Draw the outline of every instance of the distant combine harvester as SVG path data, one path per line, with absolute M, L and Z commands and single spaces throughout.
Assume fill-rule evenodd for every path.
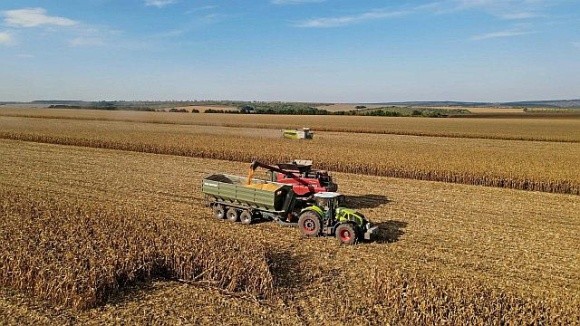
M 309 129 L 311 128 L 302 128 L 302 130 L 282 130 L 282 134 L 284 138 L 293 139 L 313 139 L 313 132 Z

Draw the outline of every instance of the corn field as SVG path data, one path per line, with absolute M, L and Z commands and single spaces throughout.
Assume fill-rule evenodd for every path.
M 301 156 L 313 159 L 318 168 L 340 172 L 454 183 L 566 194 L 580 194 L 580 177 L 573 168 L 580 163 L 580 145 L 567 143 L 549 143 L 517 142 L 510 146 L 510 140 L 503 144 L 485 143 L 468 143 L 473 140 L 451 140 L 435 143 L 423 143 L 420 139 L 402 142 L 398 139 L 386 140 L 374 135 L 369 135 L 370 139 L 342 137 L 317 140 L 310 143 L 288 141 L 277 139 L 227 135 L 194 134 L 166 131 L 152 134 L 146 131 L 96 131 L 91 134 L 76 125 L 73 129 L 79 131 L 50 129 L 34 132 L 0 132 L 0 138 L 58 144 L 172 155 L 245 162 L 250 162 L 255 159 L 269 163 L 289 161 Z
M 507 118 L 458 119 L 408 118 L 404 117 L 392 118 L 353 116 L 310 116 L 203 114 L 171 114 L 158 112 L 114 111 L 55 109 L 19 109 L 0 109 L 0 116 L 5 117 L 36 118 L 59 120 L 64 123 L 68 120 L 93 121 L 110 121 L 195 126 L 233 127 L 259 129 L 287 129 L 309 127 L 317 131 L 352 133 L 367 133 L 385 135 L 396 135 L 434 137 L 537 141 L 580 143 L 580 134 L 579 130 L 580 120 L 577 115 L 570 117 L 563 116 L 559 118 L 535 118 L 532 114 L 529 118 L 521 117 L 514 119 Z
M 459 325 L 576 325 L 580 320 L 573 304 L 562 305 L 555 301 L 551 301 L 540 298 L 528 299 L 509 292 L 493 290 L 480 283 L 467 281 L 461 283 L 451 280 L 427 279 L 418 272 L 409 272 L 388 268 L 386 269 L 373 269 L 365 273 L 364 281 L 351 278 L 341 279 L 336 286 L 322 291 L 324 296 L 335 298 L 336 301 L 322 299 L 321 295 L 312 294 L 314 298 L 309 299 L 317 309 L 308 316 L 312 317 L 305 323 L 316 324 L 331 321 L 335 323 L 409 325 L 436 325 L 440 324 Z
M 299 309 L 303 315 L 299 322 L 312 324 L 327 323 L 339 323 L 440 324 L 554 324 L 571 325 L 579 322 L 575 308 L 577 298 L 563 305 L 553 300 L 529 299 L 509 292 L 493 290 L 481 283 L 427 278 L 420 273 L 403 271 L 393 268 L 374 268 L 357 271 L 355 275 L 335 273 L 331 280 L 315 274 L 325 272 L 309 263 L 300 265 L 300 269 L 315 270 L 312 279 L 323 280 L 320 284 L 306 286 L 295 293 L 289 293 L 287 288 L 277 288 L 273 279 L 289 278 L 285 257 L 275 254 L 267 255 L 263 248 L 228 237 L 183 228 L 176 221 L 162 220 L 122 207 L 106 207 L 39 195 L 23 194 L 3 189 L 1 193 L 0 213 L 3 217 L 0 238 L 6 245 L 1 256 L 3 269 L 0 275 L 0 285 L 11 287 L 45 300 L 58 307 L 70 307 L 83 310 L 106 304 L 112 296 L 120 296 L 125 287 L 157 279 L 177 280 L 203 283 L 232 292 L 240 291 L 254 295 L 268 303 L 282 302 L 289 309 Z
M 372 133 L 318 132 L 312 142 L 297 142 L 281 139 L 277 130 L 246 128 L 255 122 L 241 120 L 243 128 L 155 122 L 170 116 L 143 116 L 138 119 L 158 119 L 149 123 L 130 121 L 101 121 L 103 112 L 88 113 L 96 120 L 0 117 L 0 316 L 0 325 L 45 324 L 188 324 L 289 325 L 305 324 L 408 325 L 438 324 L 463 325 L 580 325 L 580 266 L 580 208 L 577 143 L 558 141 L 526 141 L 400 136 Z M 247 226 L 214 219 L 199 188 L 203 177 L 218 172 L 245 176 L 251 159 L 275 163 L 300 158 L 313 159 L 317 167 L 330 170 L 349 207 L 359 210 L 381 229 L 377 241 L 342 247 L 333 237 L 302 238 L 297 230 L 272 223 L 258 223 Z M 329 128 L 348 128 L 333 120 Z M 287 122 L 285 117 L 280 121 L 271 121 L 274 127 Z M 203 121 L 211 123 L 233 123 L 229 121 Z
M 264 249 L 247 243 L 217 236 L 202 230 L 185 229 L 179 223 L 163 217 L 156 218 L 150 213 L 119 209 L 75 201 L 57 200 L 0 190 L 0 225 L 0 240 L 4 244 L 1 256 L 0 285 L 12 287 L 59 305 L 83 309 L 103 304 L 128 284 L 159 278 L 206 282 L 229 291 L 243 291 L 259 296 L 269 296 L 272 292 L 272 279 Z

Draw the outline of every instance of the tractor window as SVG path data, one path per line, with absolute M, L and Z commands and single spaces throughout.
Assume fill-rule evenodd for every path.
M 330 208 L 330 204 L 328 199 L 326 198 L 318 198 L 317 201 L 317 205 L 321 208 L 325 210 L 328 210 Z

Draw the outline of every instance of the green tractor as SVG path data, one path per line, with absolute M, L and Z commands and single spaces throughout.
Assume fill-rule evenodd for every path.
M 301 210 L 299 215 L 298 226 L 302 234 L 308 237 L 314 237 L 322 235 L 326 235 L 335 236 L 342 244 L 353 244 L 363 240 L 370 240 L 378 230 L 378 227 L 374 226 L 360 213 L 352 209 L 341 207 L 339 205 L 343 197 L 341 194 L 334 192 L 321 192 L 314 195 L 315 204 Z

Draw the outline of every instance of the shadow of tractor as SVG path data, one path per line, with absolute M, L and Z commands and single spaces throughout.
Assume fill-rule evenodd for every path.
M 393 243 L 399 241 L 401 237 L 405 234 L 404 229 L 408 224 L 407 222 L 392 220 L 375 224 L 379 229 L 378 233 L 376 237 L 376 243 Z
M 370 194 L 365 195 L 351 196 L 350 195 L 345 197 L 345 201 L 344 203 L 346 207 L 354 209 L 358 209 L 375 208 L 380 206 L 386 204 L 390 203 L 392 201 L 387 197 L 382 195 Z

